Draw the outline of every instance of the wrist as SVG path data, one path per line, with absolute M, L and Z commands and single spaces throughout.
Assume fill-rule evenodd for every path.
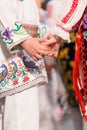
M 22 44 L 19 44 L 23 47 L 29 39 L 33 38 L 29 36 L 27 39 L 20 43 Z
M 63 39 L 57 35 L 54 35 L 54 37 L 58 43 L 63 43 Z

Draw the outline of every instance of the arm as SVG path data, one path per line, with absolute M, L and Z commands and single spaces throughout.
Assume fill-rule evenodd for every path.
M 51 33 L 57 35 L 66 40 L 70 41 L 69 36 L 69 32 L 72 28 L 72 26 L 73 26 L 78 22 L 82 15 L 87 4 L 87 0 L 67 0 L 65 3 L 65 0 L 61 0 L 63 1 L 58 3 L 60 3 L 59 6 L 60 6 L 58 11 L 57 14 L 57 21 L 56 26 L 51 29 Z
M 30 37 L 30 36 L 27 32 L 21 25 L 19 22 L 15 21 L 14 23 L 14 27 L 8 26 L 7 27 L 3 26 L 2 25 L 0 32 L 1 30 L 1 34 L 2 38 L 4 44 L 5 42 L 5 44 L 10 52 L 10 53 L 14 53 L 20 50 L 21 48 L 20 44 L 26 40 L 26 39 Z M 1 26 L 3 22 L 0 22 Z
M 49 9 L 49 5 L 51 8 L 50 7 L 51 11 L 49 12 L 52 12 L 51 17 L 52 18 L 48 17 L 47 21 L 50 26 L 51 26 L 51 30 L 49 31 L 50 33 L 48 36 L 49 39 L 47 43 L 46 41 L 46 45 L 51 45 L 53 48 L 54 49 L 53 56 L 54 57 L 56 58 L 58 54 L 58 52 L 60 45 L 62 41 L 62 39 L 67 40 L 69 42 L 70 42 L 70 38 L 69 33 L 73 26 L 78 22 L 82 15 L 87 4 L 87 0 L 67 0 L 65 3 L 65 0 L 61 0 L 63 1 L 59 0 L 58 1 L 56 0 L 49 3 L 51 4 L 48 4 L 48 11 Z M 54 25 L 53 20 L 57 21 L 56 22 Z M 50 23 L 48 22 L 51 21 Z M 58 44 L 59 42 L 60 44 Z M 57 5 L 59 6 L 56 6 Z
M 0 30 L 3 41 L 7 47 L 10 52 L 10 53 L 17 52 L 21 46 L 27 51 L 27 53 L 35 59 L 39 59 L 42 58 L 43 55 L 48 54 L 49 50 L 49 46 L 48 48 L 43 46 L 43 45 L 40 44 L 41 42 L 45 40 L 46 39 L 32 38 L 32 37 L 23 27 L 19 21 L 18 20 L 18 11 L 16 7 L 12 5 L 10 5 L 12 4 L 7 2 L 9 1 L 5 1 L 5 3 L 0 3 Z M 5 7 L 2 5 L 6 4 L 9 5 Z
M 12 6 L 10 2 L 6 1 L 4 3 L 4 0 L 1 4 L 0 2 L 0 30 L 3 42 L 4 42 L 10 52 L 12 53 L 16 51 L 18 51 L 19 47 L 18 49 L 19 44 L 26 40 L 29 36 L 30 38 L 30 36 L 27 32 L 21 25 L 17 18 L 16 9 L 17 8 L 14 8 L 13 4 Z M 6 4 L 7 4 L 7 6 L 3 6 Z

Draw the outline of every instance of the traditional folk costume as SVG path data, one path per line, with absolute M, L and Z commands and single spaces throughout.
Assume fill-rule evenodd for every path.
M 2 39 L 1 37 L 0 40 L 0 62 L 7 58 L 12 56 L 13 53 L 19 51 L 19 44 L 31 36 L 28 32 L 27 34 L 26 27 L 28 30 L 28 24 L 37 25 L 38 25 L 38 13 L 36 5 L 35 0 L 19 0 L 18 2 L 15 0 L 2 0 L 0 4 L 0 30 Z M 0 101 L 0 130 L 39 130 L 39 115 L 38 104 L 39 106 L 38 99 L 38 89 L 36 84 L 36 87 L 32 87 L 32 88 L 10 96 L 6 96 L 5 98 L 1 98 Z M 33 32 L 32 28 L 36 30 L 37 30 L 37 27 L 30 26 L 32 35 L 37 35 Z M 6 45 L 6 46 L 3 45 L 2 38 Z M 0 83 L 1 85 L 1 81 L 2 77 L 0 77 Z M 23 26 L 19 25 L 22 24 Z
M 69 42 L 70 42 L 70 38 L 69 34 L 70 30 L 74 29 L 72 28 L 74 27 L 72 26 L 77 27 L 77 25 L 80 25 L 80 22 L 83 21 L 82 25 L 80 26 L 82 26 L 79 32 L 81 33 L 80 37 L 76 39 L 76 44 L 79 40 L 79 43 L 80 44 L 81 43 L 81 47 L 81 49 L 79 49 L 78 49 L 75 51 L 79 50 L 77 55 L 77 51 L 76 53 L 75 60 L 76 65 L 74 69 L 75 70 L 76 68 L 76 71 L 74 71 L 74 79 L 73 79 L 76 92 L 77 97 L 79 101 L 82 113 L 82 114 L 86 119 L 87 113 L 87 108 L 86 103 L 87 105 L 86 100 L 87 100 L 86 95 L 86 88 L 87 90 L 86 83 L 86 68 L 87 70 L 86 65 L 86 54 L 83 53 L 86 53 L 86 45 L 82 45 L 83 44 L 80 41 L 81 40 L 81 41 L 87 43 L 86 32 L 87 34 L 87 15 L 86 13 L 84 17 L 82 20 L 82 16 L 87 5 L 87 0 L 70 0 L 72 1 L 67 0 L 65 3 L 65 0 L 60 1 L 60 0 L 58 1 L 54 0 L 54 4 L 56 4 L 56 1 L 58 6 L 57 7 L 56 13 L 57 13 L 54 22 L 56 19 L 57 23 L 56 21 L 56 26 L 51 29 L 51 31 L 52 33 L 57 35 L 63 38 L 63 39 L 68 41 Z M 49 11 L 52 11 L 53 6 L 49 6 Z M 83 58 L 84 58 L 84 62 L 85 63 L 81 62 Z M 77 70 L 81 72 L 75 73 Z M 55 23 L 51 20 L 52 21 L 51 25 Z M 49 14 L 48 16 L 48 23 L 49 21 Z M 81 71 L 81 66 L 84 69 L 82 70 Z M 77 66 L 79 66 L 79 69 L 77 69 Z M 83 51 L 83 46 L 84 46 L 84 50 Z M 83 57 L 80 56 L 83 54 Z M 55 12 L 52 13 L 55 14 Z M 84 39 L 83 41 L 81 39 Z M 79 48 L 80 48 L 79 44 L 79 47 L 77 46 Z M 85 30 L 84 28 L 85 26 Z M 84 67 L 83 65 L 84 63 Z M 80 88 L 78 87 L 80 86 Z M 79 83 L 79 86 L 78 85 Z
M 80 25 L 77 28 L 78 32 L 77 30 L 76 39 L 76 45 L 75 60 L 73 72 L 73 79 L 76 92 L 77 96 L 81 109 L 82 114 L 85 120 L 87 121 L 87 63 L 86 65 L 87 59 L 87 54 L 86 50 L 87 50 L 86 48 L 87 44 L 86 46 L 87 42 L 87 7 L 86 7 L 82 17 L 78 23 L 77 25 Z
M 67 2 L 63 1 L 59 1 L 59 4 L 57 4 L 59 8 L 57 14 L 57 20 L 56 24 L 57 26 L 52 28 L 51 30 L 52 33 L 58 35 L 69 42 L 70 42 L 70 38 L 69 34 L 70 30 L 72 30 L 74 25 L 74 27 L 80 24 L 80 31 L 79 30 L 80 35 L 76 35 L 76 43 L 79 43 L 76 46 L 75 64 L 74 71 L 74 79 L 73 79 L 76 92 L 76 95 L 79 102 L 84 119 L 87 119 L 87 99 L 86 92 L 87 94 L 86 88 L 87 90 L 86 83 L 86 76 L 87 78 L 86 71 L 87 67 L 86 66 L 86 53 L 87 33 L 87 12 L 82 20 L 82 16 L 84 13 L 84 11 L 87 5 L 87 0 L 70 0 L 72 1 L 67 0 Z M 80 22 L 82 23 L 81 26 Z M 54 0 L 55 2 L 56 4 L 56 1 Z M 84 51 L 83 49 L 84 47 Z M 84 22 L 81 22 L 82 21 Z
M 62 46 L 61 46 L 59 51 L 57 60 L 58 66 L 59 69 L 63 80 L 64 86 L 67 92 L 67 100 L 69 105 L 71 109 L 71 119 L 72 119 L 75 130 L 80 129 L 78 130 L 82 130 L 83 128 L 83 121 L 80 110 L 78 105 L 78 101 L 77 101 L 75 92 L 73 83 L 72 72 L 74 60 L 75 46 L 75 38 L 73 38 L 72 40 L 71 38 L 70 44 L 66 43 L 62 44 Z M 50 0 L 52 1 L 48 2 L 47 7 L 47 13 L 46 17 L 47 16 L 46 20 L 47 24 L 48 24 L 52 27 L 51 28 L 55 25 L 58 18 L 57 15 L 58 17 L 58 11 L 60 14 L 60 12 L 62 1 L 56 0 Z M 61 84 L 59 84 L 59 88 L 61 88 Z M 76 120 L 78 120 L 78 123 L 76 123 Z M 66 104 L 63 105 L 66 107 Z M 63 97 L 64 99 L 64 95 L 63 93 Z M 58 90 L 58 85 L 57 88 Z M 59 117 L 57 114 L 56 115 Z M 57 78 L 59 78 L 58 76 Z

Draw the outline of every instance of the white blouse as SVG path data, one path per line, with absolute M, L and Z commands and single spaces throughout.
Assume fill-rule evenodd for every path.
M 21 26 L 21 22 L 23 24 L 32 24 L 37 25 L 39 21 L 37 6 L 36 5 L 35 0 L 18 0 L 18 3 L 17 0 L 1 0 L 0 5 L 0 28 L 1 36 L 3 40 L 3 42 L 0 42 L 0 56 L 4 57 L 5 53 L 6 53 L 7 56 L 6 49 L 6 48 L 2 50 L 2 44 L 5 43 L 7 48 L 10 52 L 13 52 L 13 48 L 18 45 L 25 40 L 30 36 L 26 30 Z
M 71 30 L 72 26 L 76 24 L 79 20 L 81 17 L 83 13 L 85 8 L 86 8 L 87 4 L 87 0 L 51 0 L 54 2 L 56 1 L 58 6 L 56 7 L 59 8 L 57 12 L 57 19 L 56 26 L 51 29 L 51 31 L 52 33 L 57 35 L 61 37 L 66 40 L 70 41 L 69 36 L 69 31 Z

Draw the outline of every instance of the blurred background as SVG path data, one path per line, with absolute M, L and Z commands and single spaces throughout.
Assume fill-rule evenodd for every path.
M 71 41 L 69 45 L 66 41 L 61 45 L 61 47 L 57 59 L 54 59 L 51 57 L 46 56 L 45 59 L 46 67 L 48 78 L 48 84 L 43 86 L 39 88 L 40 110 L 40 130 L 87 130 L 87 123 L 83 121 L 79 107 L 78 101 L 77 101 L 74 89 L 72 78 L 72 72 L 74 60 L 75 46 L 75 32 L 71 31 L 70 34 Z M 56 23 L 56 20 L 58 8 L 57 9 L 58 1 L 59 0 L 36 0 L 39 11 L 40 23 L 48 25 L 51 29 Z

